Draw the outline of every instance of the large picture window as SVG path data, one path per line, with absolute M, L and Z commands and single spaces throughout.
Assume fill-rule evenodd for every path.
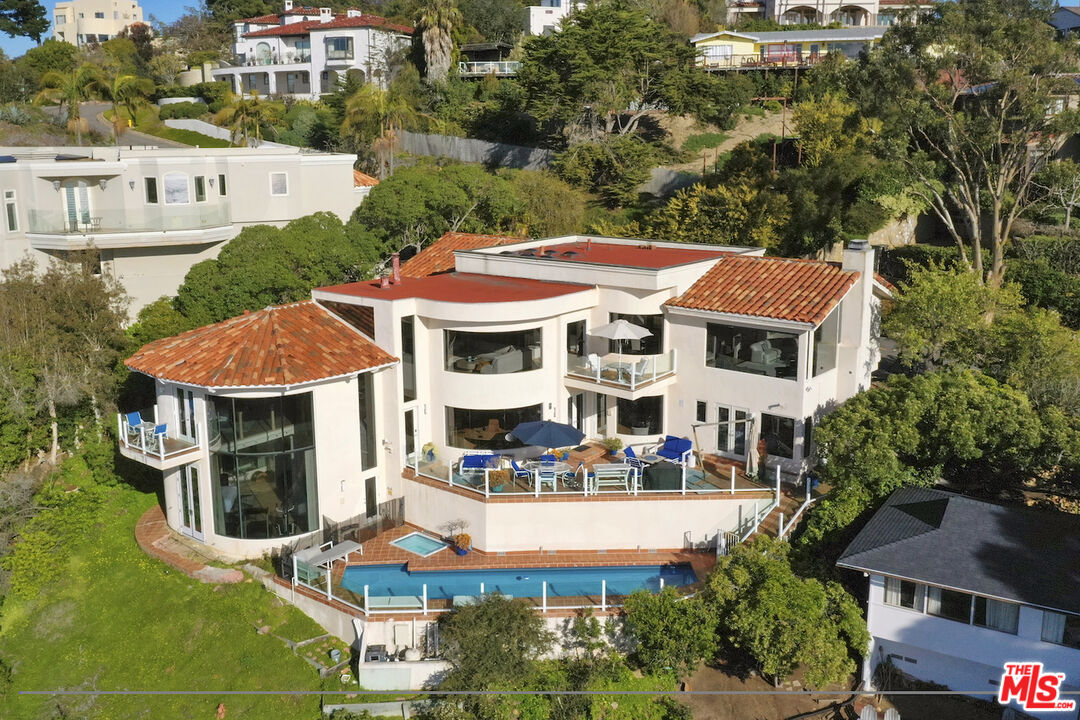
M 213 411 L 210 418 L 210 440 L 215 529 L 219 535 L 245 539 L 268 539 L 302 534 L 318 528 L 318 505 L 311 393 L 279 397 L 253 399 L 212 397 Z
M 452 372 L 490 374 L 504 374 L 539 369 L 542 364 L 542 335 L 540 328 L 502 332 L 473 332 L 444 330 L 445 356 L 445 369 Z
M 1049 611 L 1044 610 L 1041 635 L 1043 641 L 1067 646 L 1080 649 L 1080 616 Z
M 747 327 L 708 323 L 706 331 L 706 366 L 793 380 L 797 378 L 798 354 L 798 334 Z
M 1013 634 L 1017 633 L 1019 612 L 1019 604 L 1005 602 L 979 596 L 974 596 L 974 605 L 973 620 L 975 625 Z
M 520 446 L 520 441 L 506 437 L 519 423 L 542 420 L 542 404 L 518 408 L 486 410 L 446 407 L 446 443 L 453 447 L 469 449 L 479 448 L 486 449 L 501 449 Z
M 971 604 L 972 596 L 966 593 L 931 586 L 927 588 L 926 603 L 926 613 L 940 617 L 965 623 L 970 623 Z
M 836 367 L 839 336 L 839 323 L 840 311 L 837 307 L 814 332 L 814 338 L 812 368 L 812 373 L 815 377 Z
M 664 341 L 664 323 L 662 314 L 638 315 L 640 314 L 610 313 L 609 317 L 611 322 L 622 319 L 632 324 L 645 328 L 650 331 L 651 335 L 640 340 L 610 340 L 609 351 L 613 353 L 621 352 L 625 355 L 656 355 L 662 352 Z
M 369 373 L 362 373 L 357 377 L 360 433 L 360 450 L 362 470 L 369 470 L 375 467 L 377 463 L 376 442 L 376 416 L 374 406 L 374 385 L 373 374 Z
M 617 418 L 618 432 L 622 434 L 637 435 L 654 435 L 662 433 L 663 423 L 663 409 L 662 396 L 651 396 L 640 398 L 636 400 L 628 400 L 620 398 L 617 401 Z

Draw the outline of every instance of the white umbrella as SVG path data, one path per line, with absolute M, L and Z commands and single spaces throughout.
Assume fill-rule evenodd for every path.
M 623 319 L 619 319 L 612 322 L 592 329 L 588 335 L 619 341 L 619 366 L 622 367 L 622 340 L 638 340 L 652 336 L 651 331 L 644 327 L 629 322 Z

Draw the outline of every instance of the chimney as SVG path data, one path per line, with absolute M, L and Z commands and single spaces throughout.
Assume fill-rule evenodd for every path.
M 866 239 L 856 239 L 849 242 L 847 246 L 843 251 L 842 268 L 847 271 L 859 271 L 872 278 L 874 271 L 874 249 Z
M 327 23 L 333 20 L 333 13 L 332 8 L 326 7 L 319 7 L 319 19 L 320 23 Z
M 355 8 L 349 8 L 346 13 L 347 17 L 354 18 L 362 16 L 362 10 Z
M 287 12 L 292 10 L 294 6 L 293 0 L 284 0 L 284 10 Z
M 392 268 L 393 284 L 400 284 L 401 280 L 400 271 L 400 253 L 396 252 L 392 254 Z
M 390 280 L 388 276 L 383 276 L 379 278 L 380 288 L 384 289 L 390 287 Z

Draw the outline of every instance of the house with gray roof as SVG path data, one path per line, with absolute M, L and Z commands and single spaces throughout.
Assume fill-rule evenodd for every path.
M 929 488 L 903 488 L 894 492 L 844 551 L 836 565 L 861 572 L 869 578 L 867 621 L 872 640 L 862 673 L 868 688 L 880 686 L 879 666 L 886 663 L 908 675 L 967 693 L 996 692 L 1005 662 L 1042 661 L 1047 672 L 1065 672 L 1067 689 L 1080 690 L 1080 515 L 1003 506 Z M 1076 718 L 1078 713 L 1053 712 L 1047 717 Z

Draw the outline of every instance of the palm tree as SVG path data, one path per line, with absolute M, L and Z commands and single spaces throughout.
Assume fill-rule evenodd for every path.
M 77 133 L 77 144 L 81 145 L 83 128 L 86 122 L 81 118 L 79 103 L 90 97 L 93 92 L 106 91 L 107 87 L 102 80 L 98 67 L 89 63 L 83 63 L 68 73 L 53 71 L 45 73 L 41 79 L 42 89 L 34 99 L 36 103 L 47 102 L 58 102 L 61 113 L 67 104 L 67 128 Z
M 370 144 L 380 157 L 380 177 L 385 177 L 385 164 L 389 161 L 391 173 L 393 160 L 393 145 L 398 130 L 413 122 L 418 114 L 405 97 L 392 86 L 388 91 L 371 84 L 364 84 L 346 99 L 341 132 L 359 144 Z
M 136 123 L 136 108 L 154 91 L 154 85 L 151 80 L 128 74 L 122 74 L 116 76 L 108 87 L 107 94 L 112 103 L 114 119 L 114 134 L 119 135 L 124 125 L 117 105 L 122 105 L 127 110 L 132 126 Z
M 453 43 L 451 35 L 453 28 L 463 22 L 462 16 L 456 5 L 454 0 L 431 0 L 419 10 L 417 17 L 417 26 L 422 32 L 421 36 L 424 52 L 427 80 L 433 84 L 444 84 L 447 79 L 451 62 Z
M 259 145 L 262 140 L 262 126 L 270 121 L 271 113 L 267 105 L 259 100 L 257 91 L 252 90 L 248 96 L 234 97 L 232 102 L 222 109 L 214 119 L 221 125 L 226 125 L 230 127 L 234 145 L 247 146 L 250 140 L 254 140 L 254 145 Z

